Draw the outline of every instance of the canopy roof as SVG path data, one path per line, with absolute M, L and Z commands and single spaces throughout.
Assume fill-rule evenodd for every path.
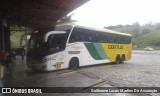
M 11 25 L 13 24 L 25 26 L 32 27 L 42 27 L 53 26 L 56 22 L 58 20 L 80 6 L 89 1 L 90 0 L 1 0 L 2 8 L 0 9 L 2 9 L 1 13 L 4 13 L 3 16 L 4 14 L 3 18 L 7 18 Z

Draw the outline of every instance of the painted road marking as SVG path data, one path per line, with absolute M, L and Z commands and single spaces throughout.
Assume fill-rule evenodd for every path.
M 91 86 L 92 87 L 99 87 L 109 82 L 107 81 L 103 81 L 99 83 Z
M 95 84 L 83 89 L 84 90 L 89 90 L 94 87 L 100 87 L 105 84 L 109 82 L 110 81 L 102 81 L 102 82 Z
M 63 76 L 73 74 L 77 72 L 75 71 L 70 71 L 68 72 L 60 73 L 60 76 Z

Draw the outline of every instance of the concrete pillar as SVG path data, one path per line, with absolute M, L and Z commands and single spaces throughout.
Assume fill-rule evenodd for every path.
M 11 47 L 10 44 L 11 46 L 10 39 L 10 27 L 8 23 L 7 26 L 3 26 L 2 22 L 3 24 L 3 20 L 1 20 L 0 29 L 0 49 L 7 50 L 9 51 Z
M 4 49 L 4 45 L 3 40 L 4 38 L 3 33 L 2 20 L 0 20 L 0 49 Z
M 11 47 L 10 44 L 11 46 L 10 39 L 10 25 L 8 20 L 7 19 L 7 14 L 5 6 L 4 6 L 6 2 L 6 0 L 0 0 L 0 15 L 1 13 L 0 18 L 0 49 L 7 50 L 9 51 L 11 48 Z
M 11 47 L 10 44 L 11 46 L 10 41 L 10 27 L 8 23 L 7 26 L 3 26 L 2 22 L 3 24 L 3 20 L 0 20 L 1 21 L 0 24 L 0 49 L 7 50 L 9 51 Z
M 2 12 L 4 12 L 4 8 L 3 3 L 4 5 L 4 0 L 0 0 L 0 15 L 1 13 L 0 18 L 0 49 L 4 49 L 4 43 L 3 42 L 4 38 L 3 34 L 4 35 L 2 23 L 2 21 L 4 17 L 4 13 Z
M 7 22 L 7 27 L 4 27 L 4 42 L 5 50 L 6 50 L 10 51 L 11 47 L 10 36 L 10 29 L 9 22 Z

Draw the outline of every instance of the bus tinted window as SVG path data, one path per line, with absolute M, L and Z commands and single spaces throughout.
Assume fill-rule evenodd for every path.
M 69 43 L 78 42 L 90 42 L 92 39 L 91 35 L 89 31 L 90 30 L 87 30 L 79 28 L 74 28 L 72 33 L 70 37 Z
M 86 29 L 80 28 L 75 27 L 73 30 L 73 31 L 70 38 L 69 43 L 80 42 L 93 42 L 106 43 L 110 43 L 123 44 L 127 44 L 131 43 L 131 37 L 129 36 L 116 34 L 104 32 L 100 32 L 93 30 Z

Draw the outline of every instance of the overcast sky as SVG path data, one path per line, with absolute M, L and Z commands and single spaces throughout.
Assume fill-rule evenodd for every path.
M 156 22 L 160 22 L 160 0 L 90 0 L 89 2 L 80 7 L 74 11 L 74 15 L 73 18 L 74 20 L 78 20 L 78 24 L 86 26 L 99 27 L 101 27 L 113 25 L 122 24 L 122 25 L 131 24 L 134 22 L 138 22 L 141 24 L 143 24 L 151 22 L 151 21 L 155 23 Z

